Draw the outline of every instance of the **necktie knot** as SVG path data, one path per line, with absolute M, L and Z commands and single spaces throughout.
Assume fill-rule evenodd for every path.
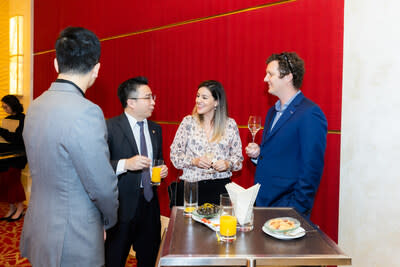
M 142 129 L 144 125 L 144 121 L 137 121 L 137 123 L 141 129 Z

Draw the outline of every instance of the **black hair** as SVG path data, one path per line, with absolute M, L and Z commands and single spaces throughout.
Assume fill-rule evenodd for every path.
M 23 112 L 23 108 L 22 104 L 21 104 L 16 96 L 12 95 L 5 95 L 1 100 L 1 101 L 9 106 L 14 113 L 18 114 Z
M 68 27 L 60 33 L 55 45 L 57 62 L 58 62 L 59 73 L 70 73 L 85 74 L 89 72 L 99 61 L 101 49 L 99 40 L 93 32 L 81 27 Z
M 117 93 L 123 108 L 126 108 L 127 104 L 127 101 L 129 97 L 136 97 L 137 95 L 137 89 L 142 85 L 148 85 L 148 81 L 146 77 L 141 76 L 137 76 L 137 77 L 132 78 L 125 81 L 119 85 Z

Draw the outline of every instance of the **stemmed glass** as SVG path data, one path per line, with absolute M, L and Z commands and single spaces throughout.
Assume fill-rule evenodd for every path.
M 206 148 L 206 153 L 204 155 L 209 161 L 213 162 L 214 158 L 214 154 L 210 144 L 208 144 Z M 209 173 L 215 172 L 214 171 L 211 166 L 211 168 L 206 172 Z
M 254 144 L 254 142 L 256 133 L 261 129 L 261 117 L 259 116 L 253 116 L 253 115 L 249 117 L 248 123 L 248 127 L 252 135 L 252 140 Z

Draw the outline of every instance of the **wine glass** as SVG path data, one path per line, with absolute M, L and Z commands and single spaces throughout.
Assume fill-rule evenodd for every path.
M 213 162 L 214 158 L 214 153 L 210 144 L 208 144 L 206 148 L 206 151 L 204 155 L 209 161 Z M 211 167 L 207 172 L 207 173 L 211 173 L 215 171 Z
M 248 127 L 252 135 L 252 140 L 254 144 L 254 142 L 256 133 L 261 129 L 261 117 L 259 116 L 253 116 L 253 115 L 249 117 L 248 123 Z

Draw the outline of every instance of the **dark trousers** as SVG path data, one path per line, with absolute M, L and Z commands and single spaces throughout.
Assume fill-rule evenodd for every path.
M 131 247 L 132 246 L 136 253 L 137 265 L 139 267 L 147 267 L 154 266 L 156 261 L 161 239 L 160 230 L 161 232 L 160 211 L 157 195 L 155 194 L 152 200 L 149 202 L 145 201 L 143 194 L 141 194 L 136 213 L 132 220 L 128 222 L 119 222 L 112 228 L 107 231 L 107 236 L 105 244 L 105 259 L 107 267 L 124 267 Z
M 226 178 L 224 179 L 206 180 L 198 182 L 198 187 L 199 193 L 198 191 L 199 197 L 198 204 L 199 206 L 205 203 L 213 203 L 217 205 L 221 204 L 220 203 L 220 194 L 224 193 L 228 193 L 227 192 L 225 185 L 231 182 L 231 178 Z

